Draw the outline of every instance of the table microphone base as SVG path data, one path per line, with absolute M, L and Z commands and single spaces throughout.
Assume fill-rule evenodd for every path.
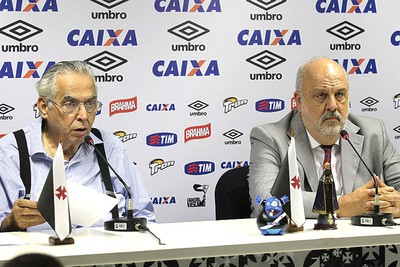
M 146 229 L 147 227 L 147 222 L 146 218 L 117 218 L 119 219 L 115 219 L 108 221 L 104 222 L 104 228 L 105 230 L 118 231 L 142 231 Z
M 394 225 L 393 216 L 392 214 L 382 213 L 367 213 L 360 215 L 351 217 L 351 223 L 352 225 L 363 226 L 387 226 Z

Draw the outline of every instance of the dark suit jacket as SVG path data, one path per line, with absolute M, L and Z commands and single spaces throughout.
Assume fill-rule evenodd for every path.
M 295 110 L 291 112 L 279 121 L 254 127 L 250 134 L 251 148 L 249 178 L 249 192 L 253 203 L 256 196 L 269 197 L 272 186 L 287 153 L 292 128 L 295 134 L 297 159 L 302 186 L 305 211 L 307 218 L 314 218 L 318 215 L 311 212 L 314 201 L 319 179 L 314 161 L 308 136 L 301 119 L 299 111 Z M 400 156 L 396 151 L 389 139 L 385 126 L 382 120 L 349 114 L 345 128 L 348 132 L 350 140 L 372 172 L 379 176 L 386 184 L 400 191 Z M 344 194 L 348 194 L 368 182 L 371 176 L 346 140 L 340 140 Z M 252 217 L 256 217 L 260 210 L 260 205 L 253 205 Z

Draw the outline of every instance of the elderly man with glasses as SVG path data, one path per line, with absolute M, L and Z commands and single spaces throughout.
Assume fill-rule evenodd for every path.
M 42 117 L 23 129 L 26 140 L 29 156 L 31 188 L 27 193 L 22 179 L 21 170 L 26 166 L 20 166 L 18 146 L 14 134 L 9 134 L 0 140 L 0 231 L 12 231 L 50 228 L 38 210 L 36 202 L 40 195 L 59 143 L 61 142 L 64 154 L 66 178 L 105 194 L 106 190 L 99 164 L 93 147 L 83 142 L 84 138 L 89 135 L 93 138 L 95 144 L 102 143 L 107 157 L 110 163 L 130 187 L 134 206 L 134 216 L 144 217 L 151 221 L 155 220 L 154 211 L 151 201 L 141 177 L 121 142 L 116 136 L 99 129 L 101 137 L 96 137 L 91 131 L 97 112 L 101 107 L 101 103 L 97 100 L 98 94 L 94 76 L 89 65 L 82 61 L 63 61 L 52 66 L 38 82 L 36 86 L 39 96 L 37 102 L 37 107 Z M 119 201 L 118 206 L 119 215 L 125 213 L 125 203 L 128 194 L 123 186 L 112 173 L 110 173 L 113 190 Z M 102 225 L 105 220 L 110 219 L 111 215 L 108 216 L 94 225 Z

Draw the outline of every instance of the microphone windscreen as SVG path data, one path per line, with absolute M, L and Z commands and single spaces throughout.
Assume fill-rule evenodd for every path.
M 343 129 L 344 130 L 341 130 L 340 134 L 342 138 L 345 138 L 343 139 L 347 140 L 349 139 L 349 135 L 347 131 Z
M 89 135 L 84 138 L 85 143 L 89 144 L 90 146 L 93 142 L 93 140 Z

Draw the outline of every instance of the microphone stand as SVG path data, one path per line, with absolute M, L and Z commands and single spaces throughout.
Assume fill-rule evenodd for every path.
M 369 169 L 358 152 L 350 141 L 348 133 L 343 129 L 340 134 L 346 140 L 347 140 L 350 145 L 357 155 L 372 177 L 373 177 L 375 190 L 374 204 L 374 208 L 372 212 L 365 213 L 361 215 L 351 216 L 351 224 L 359 226 L 386 226 L 395 225 L 393 219 L 393 215 L 388 213 L 381 213 L 380 211 L 379 196 L 378 183 L 376 175 Z

